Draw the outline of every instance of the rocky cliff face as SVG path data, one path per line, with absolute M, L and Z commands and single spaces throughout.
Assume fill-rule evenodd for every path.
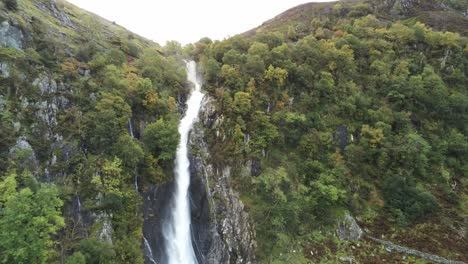
M 254 263 L 255 237 L 255 233 L 249 220 L 249 216 L 238 194 L 231 185 L 231 171 L 229 167 L 215 167 L 210 162 L 210 154 L 204 138 L 204 129 L 215 129 L 216 119 L 212 98 L 206 97 L 203 103 L 200 115 L 200 121 L 192 133 L 190 140 L 192 151 L 191 163 L 192 183 L 190 191 L 192 199 L 192 223 L 194 227 L 194 236 L 197 247 L 197 255 L 201 263 Z
M 256 246 L 254 230 L 249 220 L 249 216 L 239 198 L 239 194 L 234 190 L 231 184 L 231 171 L 229 167 L 214 167 L 210 162 L 210 154 L 204 136 L 204 129 L 212 128 L 217 124 L 214 109 L 213 101 L 209 97 L 204 99 L 200 115 L 200 121 L 195 127 L 190 136 L 191 158 L 191 183 L 190 190 L 194 249 L 199 263 L 207 264 L 230 263 L 255 263 L 254 251 Z M 169 200 L 172 194 L 172 184 L 165 185 L 152 188 L 144 194 L 144 235 L 150 246 L 156 262 L 164 261 L 164 239 L 162 233 L 165 218 L 169 212 Z M 145 263 L 153 263 L 147 253 Z

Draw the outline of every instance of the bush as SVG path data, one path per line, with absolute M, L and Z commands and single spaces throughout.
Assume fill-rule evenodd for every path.
M 438 207 L 436 198 L 429 192 L 418 189 L 414 181 L 405 177 L 397 176 L 394 178 L 390 178 L 385 181 L 383 191 L 383 195 L 387 205 L 391 211 L 400 210 L 408 221 L 413 221 L 435 211 Z M 401 218 L 400 214 L 397 218 Z
M 96 239 L 89 239 L 81 241 L 79 247 L 81 254 L 85 256 L 86 262 L 84 263 L 93 264 L 107 264 L 114 263 L 115 256 L 115 252 L 110 243 L 106 242 L 101 242 Z
M 66 263 L 69 264 L 86 264 L 86 257 L 80 252 L 75 252 L 73 255 L 68 258 Z

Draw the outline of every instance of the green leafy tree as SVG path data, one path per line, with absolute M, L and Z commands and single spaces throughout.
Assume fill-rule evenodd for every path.
M 288 74 L 287 70 L 277 67 L 270 65 L 266 71 L 265 72 L 265 76 L 264 74 L 265 79 L 271 81 L 279 87 L 283 86 L 285 83 L 287 76 L 288 78 Z
M 127 166 L 129 168 L 135 168 L 144 157 L 144 153 L 142 148 L 138 140 L 125 133 L 125 134 L 120 135 L 114 147 L 114 155 L 118 157 L 122 161 L 123 165 Z
M 86 257 L 80 252 L 75 252 L 74 254 L 67 259 L 66 264 L 86 264 Z
M 35 192 L 28 188 L 25 188 L 15 193 L 11 193 L 12 188 L 15 184 L 10 177 L 7 183 L 1 183 L 10 186 L 7 192 L 2 193 L 2 197 L 5 201 L 0 219 L 0 250 L 1 254 L 0 261 L 3 263 L 49 263 L 55 259 L 56 253 L 54 249 L 55 243 L 53 237 L 64 225 L 64 219 L 61 215 L 60 209 L 63 204 L 62 200 L 58 196 L 58 189 L 53 185 L 45 184 L 41 184 L 39 189 Z
M 406 219 L 410 221 L 413 221 L 431 213 L 438 209 L 438 205 L 437 200 L 431 193 L 416 187 L 416 182 L 409 177 L 394 176 L 394 178 L 388 177 L 384 183 L 383 194 L 388 207 L 396 209 L 401 211 Z
M 251 98 L 249 93 L 243 92 L 236 92 L 234 96 L 233 106 L 234 108 L 234 112 L 235 112 L 241 115 L 245 115 L 251 111 Z
M 79 251 L 84 255 L 86 260 L 85 264 L 110 264 L 116 262 L 115 258 L 116 254 L 110 243 L 106 242 L 102 242 L 96 239 L 87 239 L 81 241 L 79 245 Z
M 398 156 L 400 164 L 409 171 L 413 173 L 417 176 L 424 177 L 429 177 L 426 175 L 428 166 L 428 155 L 431 150 L 431 147 L 423 137 L 416 133 L 411 133 L 406 135 L 403 139 L 403 141 L 399 143 Z
M 257 42 L 253 42 L 248 51 L 248 54 L 251 56 L 259 56 L 262 60 L 266 59 L 267 56 L 269 51 L 268 45 L 263 43 Z
M 204 80 L 207 82 L 215 82 L 218 78 L 219 73 L 221 69 L 220 63 L 215 60 L 216 59 L 210 58 L 204 64 Z
M 150 151 L 158 160 L 163 161 L 169 161 L 173 159 L 175 155 L 179 140 L 179 134 L 177 129 L 177 125 L 176 121 L 160 119 L 155 122 L 150 124 L 145 128 L 144 133 L 144 141 L 145 145 Z
M 122 171 L 121 165 L 122 163 L 120 159 L 114 158 L 112 161 L 108 160 L 104 160 L 100 162 L 98 174 L 92 178 L 91 182 L 96 186 L 97 191 L 105 195 L 112 194 L 112 195 L 121 196 L 123 195 L 122 189 L 122 185 L 124 181 L 124 175 Z
M 226 64 L 224 64 L 221 68 L 221 73 L 220 75 L 226 86 L 234 90 L 239 90 L 244 86 L 243 81 L 241 77 L 240 71 L 236 68 L 230 65 Z
M 270 122 L 270 118 L 262 112 L 256 111 L 253 117 L 253 125 L 255 128 L 250 143 L 252 151 L 257 155 L 265 151 L 279 136 L 278 130 L 276 126 L 275 126 Z
M 98 152 L 106 151 L 110 150 L 109 146 L 113 146 L 121 133 L 127 129 L 127 122 L 131 115 L 131 107 L 126 103 L 122 97 L 108 93 L 103 93 L 99 102 L 96 104 L 95 111 L 90 112 L 86 115 L 85 120 L 87 128 L 86 138 L 89 143 L 90 147 L 94 149 Z

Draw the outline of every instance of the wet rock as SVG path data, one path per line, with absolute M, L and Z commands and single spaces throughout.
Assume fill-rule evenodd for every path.
M 342 125 L 338 126 L 334 136 L 337 143 L 341 150 L 341 151 L 345 151 L 344 150 L 348 144 L 348 130 L 346 126 Z
M 22 49 L 22 45 L 23 35 L 20 29 L 17 28 L 9 24 L 8 21 L 3 21 L 0 25 L 0 47 L 7 48 L 12 48 L 20 50 Z
M 337 236 L 342 240 L 347 240 L 354 241 L 358 240 L 362 237 L 363 233 L 362 229 L 359 226 L 355 220 L 351 215 L 347 214 L 346 213 L 344 220 L 339 223 L 338 228 L 336 231 Z
M 146 241 L 152 252 L 152 256 L 148 255 L 145 255 L 145 263 L 152 264 L 151 257 L 158 263 L 162 263 L 165 256 L 165 242 L 163 233 L 164 225 L 164 219 L 166 219 L 170 213 L 169 208 L 173 190 L 173 183 L 167 183 L 157 186 L 153 186 L 149 188 L 142 193 L 143 203 L 143 215 L 144 219 L 143 228 L 143 234 L 146 239 Z
M 250 162 L 250 169 L 251 175 L 256 177 L 260 175 L 261 173 L 262 168 L 261 167 L 261 163 L 259 159 L 255 158 L 252 158 Z

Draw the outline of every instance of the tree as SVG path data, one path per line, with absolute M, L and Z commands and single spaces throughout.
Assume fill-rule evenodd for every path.
M 234 96 L 234 100 L 233 104 L 234 110 L 235 112 L 241 115 L 245 115 L 251 111 L 251 98 L 249 93 L 243 92 L 236 92 Z
M 207 82 L 214 82 L 218 79 L 218 75 L 221 69 L 221 67 L 220 65 L 215 59 L 211 58 L 204 63 L 204 80 Z
M 123 176 L 121 165 L 121 159 L 115 158 L 111 161 L 106 159 L 100 162 L 99 166 L 99 170 L 97 174 L 93 178 L 90 182 L 95 185 L 98 192 L 106 195 L 113 194 L 111 195 L 121 196 L 123 195 L 122 190 L 122 185 L 124 181 Z
M 244 85 L 242 80 L 241 75 L 238 69 L 230 65 L 226 64 L 224 64 L 221 69 L 221 77 L 223 80 L 225 85 L 230 88 L 234 90 L 240 90 L 243 86 Z
M 297 40 L 298 35 L 296 31 L 296 28 L 294 26 L 290 26 L 288 27 L 287 36 L 290 40 L 295 41 Z
M 275 126 L 270 122 L 270 118 L 262 112 L 256 111 L 253 117 L 253 127 L 255 127 L 255 130 L 253 130 L 252 138 L 250 142 L 252 151 L 257 155 L 261 152 L 265 151 L 267 147 L 275 141 L 279 136 L 278 130 L 276 126 Z
M 142 148 L 139 143 L 140 142 L 126 133 L 125 134 L 120 135 L 117 141 L 114 146 L 114 155 L 121 159 L 124 165 L 131 169 L 135 168 L 138 164 L 144 157 L 144 153 Z
M 89 142 L 89 146 L 99 152 L 110 150 L 109 146 L 113 146 L 121 133 L 127 129 L 127 124 L 128 120 L 131 116 L 131 107 L 126 103 L 122 97 L 108 93 L 103 93 L 101 99 L 96 105 L 95 110 L 88 113 L 85 118 L 85 122 L 87 126 L 87 139 Z
M 6 164 L 3 163 L 7 160 L 7 156 L 9 155 L 8 150 L 15 144 L 16 140 L 16 133 L 13 122 L 13 118 L 12 114 L 8 111 L 0 110 L 0 167 L 0 172 L 2 172 L 4 168 L 7 168 Z
M 144 131 L 144 141 L 145 145 L 155 157 L 162 161 L 168 161 L 173 159 L 178 145 L 179 139 L 179 134 L 177 128 L 177 123 L 172 120 L 165 120 L 161 118 L 157 121 L 148 125 Z
M 86 264 L 86 257 L 80 252 L 75 252 L 74 254 L 67 259 L 66 264 Z
M 316 86 L 320 96 L 324 98 L 331 99 L 336 97 L 335 84 L 332 74 L 328 72 L 323 71 L 320 73 L 321 77 Z
M 431 147 L 423 137 L 416 133 L 409 133 L 403 138 L 401 142 L 397 143 L 398 145 L 397 152 L 398 150 L 398 158 L 401 165 L 409 171 L 414 173 L 415 176 L 423 177 L 427 177 L 426 173 L 428 166 L 428 155 L 431 150 Z
M 437 200 L 431 193 L 417 188 L 414 180 L 409 177 L 396 176 L 387 178 L 384 183 L 383 194 L 388 207 L 399 210 L 403 213 L 405 218 L 411 221 L 417 220 L 417 219 L 433 212 L 438 208 Z
M 58 196 L 58 190 L 54 185 L 46 184 L 41 184 L 39 189 L 35 192 L 28 188 L 25 188 L 15 193 L 5 197 L 6 201 L 3 208 L 2 216 L 0 219 L 0 261 L 3 263 L 49 263 L 53 260 L 55 256 L 53 236 L 65 225 L 60 209 L 63 204 L 62 200 Z M 2 197 L 6 194 L 2 192 Z
M 262 43 L 258 42 L 253 42 L 248 51 L 248 54 L 252 56 L 258 56 L 263 59 L 265 59 L 268 54 L 269 49 L 267 44 Z
M 263 60 L 260 56 L 256 55 L 248 55 L 247 57 L 247 61 L 245 65 L 245 70 L 248 74 L 250 76 L 253 78 L 261 78 L 263 74 L 265 71 L 265 65 Z
M 277 85 L 277 87 L 279 87 L 283 86 L 288 76 L 288 74 L 287 70 L 277 67 L 270 65 L 266 71 L 265 72 L 265 79 L 271 81 Z
M 244 55 L 240 53 L 236 50 L 235 49 L 231 49 L 231 50 L 225 53 L 223 59 L 223 63 L 226 64 L 233 66 L 236 65 L 242 65 L 245 61 L 245 55 Z
M 80 242 L 79 248 L 80 252 L 84 255 L 86 260 L 86 264 L 108 264 L 115 263 L 115 256 L 116 254 L 110 243 L 106 242 L 101 242 L 96 239 L 88 239 Z

